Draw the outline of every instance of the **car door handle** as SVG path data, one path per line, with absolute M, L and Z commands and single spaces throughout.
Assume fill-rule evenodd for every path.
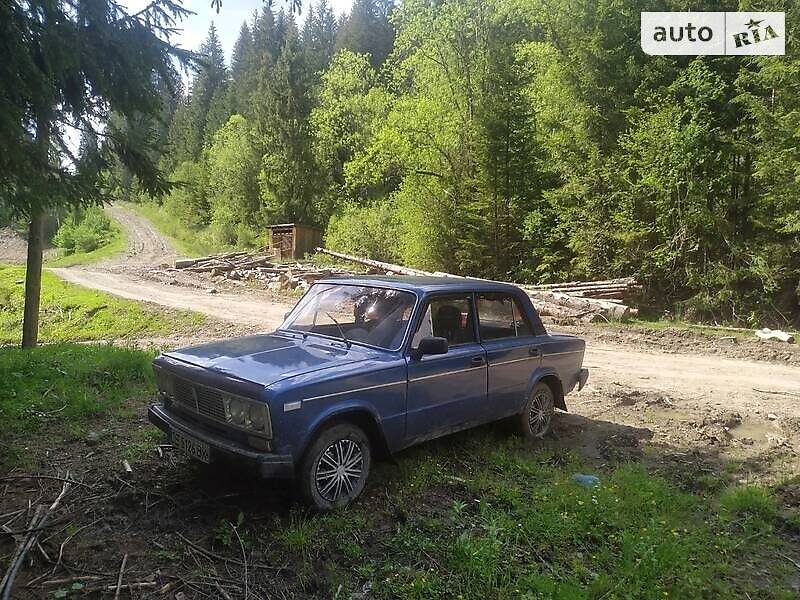
M 541 356 L 541 348 L 533 346 L 529 347 L 528 351 L 530 356 L 536 357 L 537 356 Z
M 485 364 L 485 360 L 483 356 L 473 356 L 471 360 L 471 365 L 474 367 L 481 366 Z

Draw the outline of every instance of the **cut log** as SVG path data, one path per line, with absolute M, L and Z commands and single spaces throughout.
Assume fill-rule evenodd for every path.
M 620 286 L 622 287 L 637 286 L 638 284 L 635 278 L 631 277 L 593 281 L 589 282 L 585 281 L 575 281 L 562 283 L 533 285 L 529 287 L 541 290 L 555 290 L 580 288 L 584 288 L 590 286 L 604 287 L 611 286 Z
M 434 276 L 433 273 L 384 262 L 350 255 L 333 251 L 318 247 L 315 251 L 334 257 L 364 265 L 374 267 L 383 271 L 390 271 L 410 276 Z
M 622 304 L 599 299 L 575 297 L 565 293 L 557 292 L 541 291 L 543 292 L 528 292 L 534 302 L 538 300 L 541 302 L 561 306 L 572 310 L 578 313 L 583 313 L 588 314 L 593 313 L 600 314 L 609 320 L 624 320 L 638 314 L 638 311 Z
M 573 295 L 551 289 L 538 289 L 534 286 L 523 285 L 511 283 L 525 290 L 537 306 L 537 310 L 544 310 L 545 316 L 552 316 L 563 319 L 568 318 L 581 318 L 591 315 L 598 315 L 608 320 L 623 320 L 637 315 L 638 311 L 618 302 L 607 299 L 598 299 Z M 452 277 L 461 278 L 461 276 L 440 272 L 433 273 L 375 260 L 358 257 L 317 247 L 316 251 L 335 257 L 390 272 L 413 276 Z M 608 282 L 601 282 L 600 287 L 608 287 Z M 586 286 L 586 282 L 574 282 L 578 285 Z M 636 281 L 630 278 L 624 278 L 624 282 Z M 614 279 L 614 284 L 620 283 Z

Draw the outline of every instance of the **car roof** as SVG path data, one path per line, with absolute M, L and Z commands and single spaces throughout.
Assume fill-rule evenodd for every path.
M 366 286 L 386 287 L 401 290 L 405 290 L 423 294 L 431 292 L 466 292 L 478 290 L 483 291 L 494 291 L 512 293 L 520 289 L 512 284 L 472 278 L 427 276 L 397 276 L 393 275 L 375 276 L 366 276 L 350 276 L 332 277 L 318 280 L 314 283 L 361 285 Z

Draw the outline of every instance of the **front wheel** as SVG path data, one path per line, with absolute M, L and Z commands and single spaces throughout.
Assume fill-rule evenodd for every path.
M 521 413 L 517 416 L 518 426 L 522 434 L 528 438 L 537 439 L 544 437 L 550 429 L 554 410 L 554 394 L 548 383 L 540 382 L 535 385 Z
M 302 463 L 299 475 L 301 490 L 308 503 L 318 510 L 327 511 L 347 505 L 357 498 L 364 489 L 371 463 L 371 451 L 369 441 L 362 429 L 349 423 L 343 423 L 329 428 L 320 433 L 311 445 Z

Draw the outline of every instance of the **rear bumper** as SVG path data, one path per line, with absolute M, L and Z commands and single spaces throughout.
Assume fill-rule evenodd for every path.
M 578 381 L 578 390 L 580 391 L 585 385 L 588 379 L 589 375 L 589 370 L 586 368 L 581 368 L 579 372 Z
M 211 461 L 224 460 L 236 463 L 256 472 L 263 478 L 290 478 L 294 476 L 294 462 L 291 455 L 283 455 L 255 451 L 240 444 L 203 430 L 185 421 L 159 404 L 155 403 L 148 408 L 148 418 L 150 422 L 163 431 L 171 438 L 173 431 L 178 431 L 183 434 L 202 441 L 208 444 L 211 450 Z

